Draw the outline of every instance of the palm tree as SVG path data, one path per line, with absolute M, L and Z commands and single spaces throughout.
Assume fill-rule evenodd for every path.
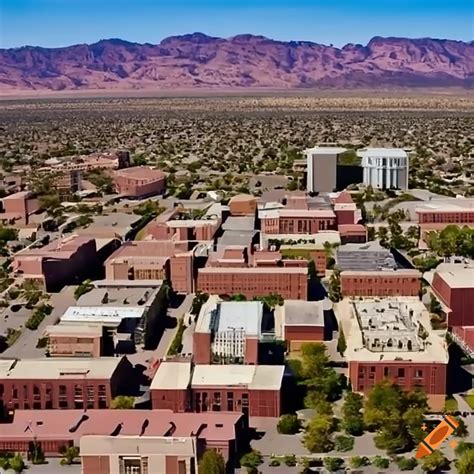
M 79 457 L 79 448 L 74 446 L 69 446 L 65 448 L 61 451 L 61 453 L 63 457 L 64 458 L 60 461 L 61 465 L 71 465 L 74 463 L 75 459 Z

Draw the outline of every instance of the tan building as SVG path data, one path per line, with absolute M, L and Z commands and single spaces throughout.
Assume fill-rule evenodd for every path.
M 257 199 L 254 195 L 240 194 L 231 198 L 229 202 L 230 213 L 232 216 L 236 216 L 255 215 L 257 207 Z
M 161 241 L 155 240 L 135 241 L 126 242 L 111 255 L 105 263 L 106 278 L 110 280 L 170 280 L 175 291 L 190 293 L 193 291 L 193 252 L 187 250 L 188 246 L 187 242 L 173 242 L 169 240 Z
M 338 156 L 346 152 L 347 149 L 338 147 L 320 146 L 304 150 L 307 162 L 307 189 L 309 193 L 330 192 L 335 191 L 337 184 L 337 166 Z
M 49 326 L 44 330 L 44 337 L 48 338 L 47 351 L 50 357 L 92 357 L 96 358 L 102 356 L 102 335 L 103 331 L 101 327 L 97 326 L 91 326 L 79 324 L 75 325 L 71 325 L 59 324 L 60 325 Z
M 117 193 L 124 197 L 128 197 L 137 198 L 161 194 L 164 192 L 165 186 L 165 176 L 162 171 L 145 166 L 137 166 L 114 171 L 114 181 Z
M 30 216 L 38 211 L 40 207 L 39 200 L 35 198 L 31 192 L 27 191 L 23 191 L 12 194 L 1 199 L 3 208 L 0 214 L 0 220 L 4 221 L 19 221 L 28 225 L 29 216 Z

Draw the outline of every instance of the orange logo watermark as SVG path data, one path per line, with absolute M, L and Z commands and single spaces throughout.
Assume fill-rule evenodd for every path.
M 444 415 L 440 423 L 420 442 L 415 458 L 420 459 L 432 453 L 441 446 L 444 441 L 458 428 L 459 424 L 452 416 Z M 452 446 L 455 447 L 455 442 Z

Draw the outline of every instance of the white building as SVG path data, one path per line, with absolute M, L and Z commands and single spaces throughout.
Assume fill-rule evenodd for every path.
M 337 163 L 339 155 L 347 151 L 345 148 L 337 147 L 326 147 L 322 146 L 304 150 L 304 154 L 307 161 L 307 190 L 309 193 L 328 192 L 332 192 L 336 189 L 337 181 Z
M 390 189 L 392 188 L 406 190 L 408 186 L 409 158 L 406 152 L 402 149 L 378 148 L 367 148 L 357 152 L 358 156 L 362 158 L 363 176 L 363 182 L 365 186 L 370 186 L 381 189 Z

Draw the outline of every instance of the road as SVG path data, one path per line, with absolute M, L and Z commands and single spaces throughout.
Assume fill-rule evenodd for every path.
M 2 354 L 2 358 L 10 358 L 14 359 L 19 358 L 35 358 L 44 356 L 44 349 L 36 349 L 37 340 L 42 336 L 44 330 L 47 326 L 56 324 L 67 308 L 75 304 L 74 291 L 76 286 L 66 286 L 60 293 L 52 294 L 49 302 L 53 307 L 52 313 L 43 320 L 37 330 L 32 331 L 28 329 L 24 328 L 21 335 L 17 341 Z

